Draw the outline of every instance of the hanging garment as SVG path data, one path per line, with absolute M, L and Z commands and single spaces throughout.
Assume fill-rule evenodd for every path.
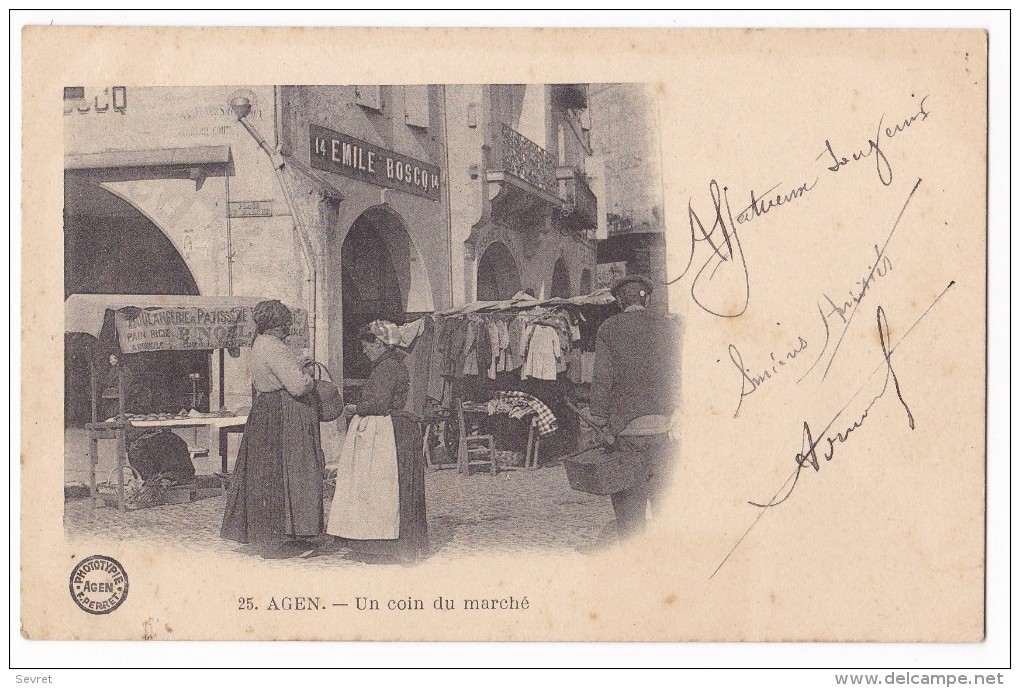
M 504 372 L 514 369 L 510 367 L 510 338 L 508 328 L 508 323 L 506 319 L 501 319 L 496 321 L 497 331 L 499 339 L 500 355 L 497 367 L 497 372 Z
M 481 322 L 472 318 L 467 321 L 465 330 L 466 334 L 462 350 L 461 375 L 477 375 L 479 371 L 478 341 L 480 334 L 479 326 Z
M 464 348 L 468 332 L 468 322 L 460 318 L 455 319 L 449 337 L 450 375 L 457 377 L 463 377 L 464 373 L 464 365 L 465 359 L 464 352 Z
M 554 328 L 543 325 L 536 325 L 528 330 L 527 343 L 525 354 L 525 362 L 521 370 L 521 380 L 531 377 L 546 380 L 557 380 L 558 366 L 562 353 L 559 336 Z
M 479 375 L 487 375 L 490 366 L 492 362 L 492 344 L 488 328 L 486 322 L 479 319 L 477 323 L 477 332 L 475 344 L 475 352 L 477 363 L 477 370 Z
M 437 401 L 442 401 L 445 387 L 445 380 L 443 376 L 445 370 L 448 341 L 447 332 L 450 319 L 440 319 L 433 325 L 434 329 L 432 336 L 430 360 L 428 370 L 428 377 L 426 397 Z
M 431 318 L 423 318 L 423 323 L 419 334 L 404 359 L 404 364 L 409 373 L 410 383 L 410 389 L 404 410 L 418 417 L 423 415 L 429 393 L 434 334 L 434 330 Z
M 508 334 L 508 355 L 507 370 L 511 371 L 516 370 L 522 366 L 524 361 L 523 353 L 524 349 L 525 319 L 521 316 L 516 316 L 507 324 Z
M 336 485 L 326 532 L 336 536 L 361 540 L 377 539 L 390 540 L 399 538 L 399 490 L 396 445 L 391 416 L 368 416 L 354 416 L 348 430 L 338 464 Z
M 488 378 L 495 380 L 497 372 L 504 372 L 506 369 L 506 331 L 505 324 L 496 320 L 487 320 L 486 326 L 490 341 L 491 351 L 490 364 L 488 368 Z
M 567 377 L 573 384 L 581 384 L 582 371 L 581 366 L 582 353 L 580 349 L 574 348 L 569 351 L 566 356 L 567 366 Z

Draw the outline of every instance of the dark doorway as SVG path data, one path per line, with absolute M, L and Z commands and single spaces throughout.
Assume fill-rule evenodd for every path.
M 556 297 L 566 298 L 571 296 L 571 289 L 569 271 L 564 261 L 561 257 L 554 265 L 553 275 L 550 296 L 555 298 Z
M 411 261 L 412 248 L 410 238 L 400 218 L 386 208 L 371 208 L 359 216 L 344 240 L 341 250 L 341 280 L 343 319 L 343 376 L 348 379 L 365 379 L 370 371 L 370 362 L 362 353 L 358 340 L 358 332 L 361 327 L 377 318 L 399 323 L 404 322 L 406 297 L 411 281 Z
M 521 290 L 520 274 L 513 256 L 507 247 L 499 242 L 494 242 L 487 247 L 478 263 L 476 290 L 476 299 L 483 301 L 495 301 L 508 299 Z

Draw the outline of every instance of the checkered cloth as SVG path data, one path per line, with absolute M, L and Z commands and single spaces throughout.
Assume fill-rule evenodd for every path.
M 543 402 L 531 395 L 516 391 L 502 391 L 497 393 L 495 400 L 511 406 L 510 417 L 520 418 L 530 414 L 536 415 L 534 421 L 537 425 L 541 436 L 546 436 L 555 433 L 558 428 L 558 421 L 550 409 Z

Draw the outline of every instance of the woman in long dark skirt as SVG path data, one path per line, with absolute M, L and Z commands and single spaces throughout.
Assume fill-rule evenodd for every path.
M 267 547 L 267 556 L 298 556 L 310 553 L 315 549 L 306 540 L 320 535 L 323 530 L 323 473 L 324 461 L 319 432 L 318 406 L 313 395 L 314 381 L 294 352 L 284 341 L 292 318 L 291 312 L 280 301 L 264 301 L 255 306 L 253 314 L 258 334 L 251 349 L 250 366 L 257 395 L 245 426 L 228 496 L 221 533 L 224 538 Z
M 400 340 L 399 329 L 391 322 L 375 321 L 365 327 L 359 335 L 363 350 L 373 363 L 373 368 L 363 387 L 359 403 L 348 405 L 345 412 L 352 417 L 339 462 L 336 487 L 326 532 L 345 539 L 356 552 L 382 560 L 394 559 L 408 564 L 428 555 L 428 545 L 421 433 L 415 418 L 403 411 L 409 391 L 409 375 L 401 352 L 394 347 Z

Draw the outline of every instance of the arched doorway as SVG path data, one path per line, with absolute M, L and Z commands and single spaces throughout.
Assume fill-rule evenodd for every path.
M 476 283 L 476 299 L 484 301 L 494 301 L 508 299 L 521 290 L 520 274 L 513 256 L 508 248 L 502 242 L 492 242 L 484 251 L 478 263 Z
M 88 173 L 65 173 L 64 231 L 65 297 L 74 294 L 153 294 L 200 295 L 196 281 L 185 260 L 160 228 L 134 206 L 103 187 L 103 170 L 93 170 Z M 124 363 L 145 393 L 142 402 L 147 412 L 175 412 L 191 405 L 192 380 L 189 375 L 198 374 L 198 390 L 202 397 L 199 410 L 208 410 L 209 366 L 208 352 L 166 351 L 133 354 L 124 357 Z M 105 331 L 100 341 L 81 333 L 65 334 L 65 423 L 73 424 L 91 421 L 91 390 L 89 364 L 94 362 L 101 389 L 109 371 L 109 354 L 117 350 L 117 341 Z
M 587 268 L 582 270 L 580 281 L 580 294 L 585 295 L 590 294 L 592 290 L 592 282 L 591 271 Z
M 550 296 L 555 297 L 567 298 L 571 296 L 571 289 L 569 273 L 568 269 L 564 260 L 561 258 L 556 261 L 554 265 L 551 289 Z
M 403 323 L 433 309 L 431 288 L 423 263 L 400 216 L 384 205 L 365 210 L 354 222 L 344 240 L 341 249 L 341 281 L 343 349 L 343 377 L 349 379 L 365 379 L 370 371 L 370 363 L 361 351 L 357 338 L 359 328 L 374 320 L 382 319 Z

